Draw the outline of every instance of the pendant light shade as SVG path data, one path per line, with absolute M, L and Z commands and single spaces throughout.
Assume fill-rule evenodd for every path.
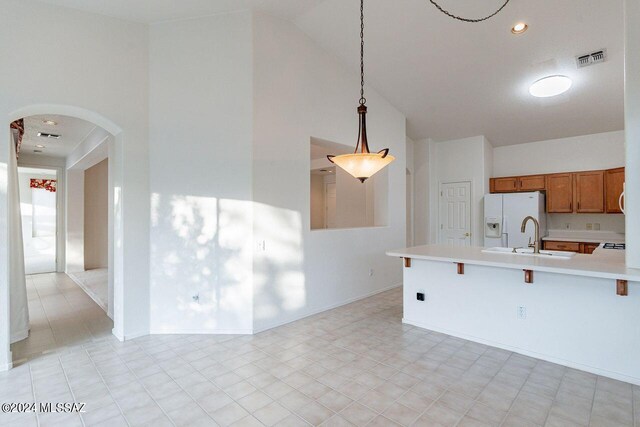
M 358 108 L 358 113 L 360 117 L 359 124 L 359 135 L 356 150 L 353 154 L 346 154 L 337 156 L 327 155 L 328 160 L 335 164 L 362 182 L 369 178 L 389 164 L 396 158 L 388 154 L 389 149 L 384 149 L 377 153 L 371 153 L 368 146 L 366 128 L 366 119 L 367 107 L 362 104 Z
M 363 13 L 364 0 L 361 0 L 361 30 L 360 34 L 361 42 L 360 58 L 361 72 L 361 79 L 360 104 L 357 109 L 359 117 L 359 132 L 357 145 L 353 154 L 346 154 L 337 156 L 331 155 L 327 156 L 328 160 L 344 170 L 362 182 L 369 178 L 395 160 L 394 156 L 388 155 L 388 148 L 382 150 L 377 153 L 371 153 L 368 146 L 366 127 L 366 121 L 367 107 L 365 106 L 366 100 L 364 96 L 364 11 Z
M 381 153 L 355 153 L 337 156 L 332 159 L 335 164 L 343 169 L 351 175 L 363 182 L 392 162 L 395 158 L 389 155 L 385 155 Z

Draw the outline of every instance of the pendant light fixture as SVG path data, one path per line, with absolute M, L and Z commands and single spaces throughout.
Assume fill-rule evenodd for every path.
M 360 39 L 361 37 L 360 56 L 361 84 L 360 99 L 360 104 L 357 108 L 357 112 L 359 116 L 359 133 L 356 148 L 353 154 L 335 155 L 327 155 L 329 161 L 335 164 L 363 183 L 366 180 L 395 160 L 395 157 L 388 154 L 390 149 L 386 148 L 376 153 L 371 153 L 369 149 L 366 130 L 366 116 L 367 112 L 366 99 L 364 96 L 364 0 L 361 0 L 360 16 L 361 26 Z

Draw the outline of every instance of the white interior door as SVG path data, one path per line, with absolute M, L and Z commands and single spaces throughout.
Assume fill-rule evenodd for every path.
M 326 183 L 325 186 L 325 228 L 336 228 L 336 183 Z
M 455 183 L 442 183 L 439 202 L 440 229 L 438 243 L 454 246 L 471 246 L 471 190 L 471 182 L 457 182 Z

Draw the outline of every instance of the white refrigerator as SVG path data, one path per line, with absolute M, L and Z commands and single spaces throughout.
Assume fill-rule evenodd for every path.
M 529 241 L 534 242 L 534 225 L 530 220 L 526 227 L 525 233 L 521 233 L 521 225 L 524 218 L 528 216 L 534 217 L 540 223 L 540 238 L 546 236 L 545 194 L 539 192 L 525 192 L 521 193 L 486 194 L 484 198 L 484 247 L 527 247 Z

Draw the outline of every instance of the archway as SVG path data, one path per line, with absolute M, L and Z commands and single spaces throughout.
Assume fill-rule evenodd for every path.
M 110 178 L 109 191 L 114 201 L 110 208 L 112 219 L 109 225 L 110 240 L 114 243 L 110 253 L 109 265 L 112 272 L 113 292 L 113 328 L 112 333 L 120 340 L 124 340 L 124 312 L 123 297 L 124 291 L 123 266 L 123 233 L 121 196 L 123 191 L 122 160 L 122 153 L 123 133 L 122 128 L 98 113 L 76 106 L 53 104 L 35 104 L 17 109 L 10 114 L 5 124 L 8 128 L 13 121 L 26 117 L 48 114 L 73 117 L 92 123 L 110 134 L 113 147 L 112 151 L 114 163 L 112 180 Z M 1 326 L 7 329 L 7 341 L 0 343 L 0 351 L 6 351 L 7 361 L 11 362 L 10 341 L 10 324 Z M 11 298 L 6 298 L 6 307 L 1 308 L 8 312 Z M 10 283 L 6 282 L 7 289 L 0 290 L 8 295 Z M 10 273 L 13 267 L 9 264 L 8 268 Z M 7 367 L 12 367 L 10 362 Z

